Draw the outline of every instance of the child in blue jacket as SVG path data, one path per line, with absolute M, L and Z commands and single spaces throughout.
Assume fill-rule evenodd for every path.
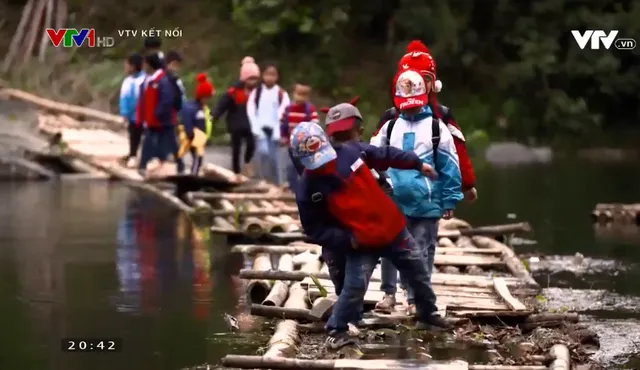
M 427 281 L 430 285 L 437 242 L 438 221 L 441 217 L 451 218 L 457 203 L 463 199 L 461 188 L 461 177 L 457 154 L 452 135 L 446 125 L 435 117 L 427 104 L 433 96 L 432 81 L 426 80 L 417 70 L 406 70 L 398 73 L 395 80 L 397 84 L 394 102 L 401 112 L 400 116 L 395 120 L 387 122 L 371 140 L 371 144 L 380 147 L 390 146 L 415 153 L 423 163 L 433 166 L 439 177 L 434 181 L 420 175 L 417 171 L 390 169 L 387 173 L 392 186 L 393 198 L 407 219 L 409 231 L 416 241 L 425 259 L 428 275 Z M 382 311 L 392 311 L 395 305 L 395 297 L 398 273 L 389 260 L 382 260 L 382 290 L 387 294 L 375 307 Z M 408 313 L 415 311 L 416 292 L 407 284 L 402 284 L 407 288 L 409 308 Z M 406 277 L 400 272 L 401 278 L 406 283 Z
M 142 126 L 136 123 L 136 107 L 140 91 L 140 87 L 143 82 L 145 77 L 142 71 L 142 56 L 138 54 L 133 54 L 126 59 L 124 68 L 127 75 L 121 86 L 119 102 L 119 109 L 120 115 L 128 122 L 129 146 L 129 153 L 127 157 L 127 167 L 134 168 L 136 163 L 137 152 L 141 141 L 143 129 Z
M 208 100 L 213 96 L 214 92 L 213 85 L 208 81 L 207 77 L 203 72 L 196 76 L 197 83 L 195 91 L 195 100 L 185 102 L 180 112 L 183 132 L 180 135 L 180 149 L 177 157 L 181 159 L 188 149 L 192 155 L 192 162 L 191 175 L 197 175 L 202 165 L 207 135 L 205 108 Z
M 298 125 L 291 135 L 290 145 L 293 155 L 305 168 L 296 192 L 296 200 L 302 225 L 306 234 L 316 243 L 346 256 L 344 285 L 327 324 L 329 335 L 326 342 L 327 348 L 336 349 L 355 342 L 348 334 L 348 322 L 353 320 L 354 313 L 360 312 L 370 277 L 381 256 L 387 257 L 407 278 L 409 284 L 416 292 L 416 300 L 419 316 L 418 328 L 433 326 L 447 328 L 448 324 L 436 314 L 435 295 L 428 281 L 425 265 L 418 253 L 415 241 L 406 228 L 405 218 L 398 208 L 379 186 L 370 171 L 370 166 L 377 170 L 386 170 L 391 166 L 404 169 L 413 169 L 424 175 L 433 174 L 433 168 L 422 162 L 416 154 L 391 147 L 378 148 L 365 143 L 351 142 L 333 148 L 321 127 L 314 123 L 306 122 Z

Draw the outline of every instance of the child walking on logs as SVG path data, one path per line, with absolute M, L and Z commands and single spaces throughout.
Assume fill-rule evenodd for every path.
M 147 76 L 142 87 L 142 93 L 139 100 L 137 110 L 137 121 L 144 129 L 141 157 L 139 163 L 139 169 L 142 174 L 146 171 L 147 163 L 154 158 L 158 158 L 161 163 L 157 171 L 163 170 L 167 160 L 173 153 L 172 141 L 175 142 L 175 128 L 176 114 L 173 108 L 174 91 L 163 67 L 163 63 L 157 53 L 145 55 L 143 67 Z
M 325 345 L 332 350 L 356 342 L 348 333 L 348 322 L 353 319 L 354 312 L 360 312 L 370 277 L 381 256 L 388 258 L 408 278 L 409 284 L 416 292 L 416 301 L 419 315 L 417 328 L 422 329 L 431 326 L 447 328 L 449 324 L 436 314 L 435 295 L 428 281 L 426 268 L 415 241 L 406 228 L 405 218 L 394 203 L 380 188 L 369 170 L 369 166 L 382 171 L 390 166 L 407 170 L 412 169 L 425 176 L 434 174 L 433 168 L 420 160 L 416 154 L 391 147 L 374 147 L 365 143 L 351 142 L 334 149 L 320 126 L 314 123 L 301 123 L 292 132 L 290 145 L 293 154 L 305 168 L 296 193 L 296 199 L 304 232 L 316 243 L 346 256 L 344 284 L 327 325 L 329 335 Z
M 256 139 L 256 155 L 259 163 L 258 174 L 263 179 L 272 181 L 278 186 L 282 185 L 284 181 L 283 177 L 282 154 L 280 150 L 280 121 L 285 109 L 291 102 L 288 93 L 277 84 L 279 76 L 278 68 L 272 64 L 266 65 L 262 74 L 262 82 L 252 91 L 247 103 L 247 113 L 251 124 L 252 132 Z
M 122 84 L 120 92 L 119 105 L 120 115 L 128 122 L 129 148 L 129 152 L 126 158 L 126 166 L 130 168 L 135 168 L 137 161 L 137 153 L 141 142 L 143 129 L 136 121 L 136 107 L 140 93 L 140 87 L 144 81 L 145 77 L 142 71 L 142 57 L 138 54 L 133 54 L 126 59 L 125 64 L 125 71 L 127 75 Z
M 225 93 L 221 96 L 212 112 L 212 118 L 214 123 L 226 114 L 227 131 L 231 137 L 232 163 L 232 169 L 236 176 L 238 180 L 242 171 L 248 177 L 253 176 L 253 171 L 250 164 L 254 155 L 255 147 L 255 142 L 246 108 L 249 96 L 252 90 L 258 85 L 260 76 L 260 69 L 252 57 L 245 57 L 241 63 L 239 81 L 230 86 Z M 241 167 L 241 150 L 244 143 L 245 151 L 243 160 L 244 168 Z
M 442 216 L 446 219 L 451 218 L 456 205 L 463 197 L 461 190 L 461 177 L 456 150 L 451 133 L 441 120 L 433 116 L 433 112 L 428 104 L 431 99 L 435 100 L 433 88 L 434 74 L 425 79 L 419 70 L 405 70 L 398 73 L 394 79 L 396 83 L 394 105 L 398 107 L 401 114 L 397 119 L 387 122 L 371 140 L 371 144 L 380 147 L 393 147 L 414 152 L 422 162 L 435 168 L 438 176 L 438 180 L 425 179 L 414 171 L 403 171 L 392 169 L 387 172 L 392 186 L 393 197 L 407 219 L 408 230 L 415 239 L 426 266 L 427 274 L 425 282 L 430 285 L 437 242 L 438 221 Z M 395 297 L 398 273 L 388 259 L 382 259 L 382 289 L 386 296 L 376 305 L 376 309 L 386 312 L 392 311 L 396 303 Z M 400 271 L 403 286 L 407 289 L 408 314 L 414 313 L 419 294 L 409 283 L 409 278 Z
M 280 144 L 288 148 L 290 134 L 297 125 L 302 122 L 318 122 L 318 114 L 314 106 L 309 101 L 311 90 L 309 86 L 301 84 L 295 84 L 293 91 L 293 102 L 285 108 L 280 125 Z M 291 160 L 286 167 L 286 173 L 289 189 L 294 193 L 298 183 L 299 174 L 293 162 Z
M 207 76 L 203 73 L 199 73 L 196 78 L 197 83 L 195 91 L 195 99 L 184 104 L 180 113 L 182 124 L 179 128 L 180 147 L 178 153 L 178 158 L 182 159 L 186 152 L 190 151 L 192 158 L 191 174 L 197 176 L 202 165 L 207 138 L 207 120 L 209 119 L 205 110 L 208 101 L 214 94 L 214 89 L 212 84 L 208 81 Z

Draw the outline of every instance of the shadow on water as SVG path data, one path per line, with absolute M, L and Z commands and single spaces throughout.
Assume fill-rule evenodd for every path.
M 241 256 L 230 256 L 222 245 L 209 239 L 208 234 L 194 228 L 185 216 L 154 198 L 117 186 L 93 183 L 58 185 L 43 184 L 0 185 L 0 291 L 0 316 L 3 330 L 0 335 L 0 362 L 3 368 L 44 369 L 48 365 L 66 369 L 178 369 L 203 363 L 216 363 L 228 352 L 254 352 L 266 339 L 244 334 L 231 334 L 222 314 L 238 315 L 239 280 L 233 277 L 242 266 Z M 63 354 L 60 350 L 60 339 L 65 337 L 94 338 L 123 338 L 124 350 L 117 354 Z

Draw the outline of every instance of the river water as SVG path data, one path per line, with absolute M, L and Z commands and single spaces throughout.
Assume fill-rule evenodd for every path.
M 49 368 L 72 370 L 98 369 L 175 370 L 206 363 L 215 364 L 227 353 L 253 353 L 267 338 L 240 334 L 229 334 L 223 313 L 237 315 L 238 285 L 233 274 L 243 266 L 238 256 L 229 256 L 219 240 L 209 240 L 200 232 L 194 231 L 189 220 L 182 214 L 154 198 L 119 185 L 96 182 L 55 184 L 0 184 L 0 289 L 0 368 L 5 369 L 39 370 Z M 582 311 L 614 348 L 599 354 L 605 361 L 617 360 L 615 350 L 633 343 L 632 338 L 620 336 L 624 332 L 640 331 L 638 307 L 636 297 L 640 296 L 640 258 L 639 239 L 622 240 L 597 238 L 589 219 L 589 213 L 597 202 L 638 202 L 640 198 L 638 163 L 609 165 L 568 161 L 547 166 L 506 169 L 483 168 L 479 170 L 480 199 L 474 207 L 462 206 L 457 215 L 475 224 L 491 224 L 527 220 L 534 226 L 536 245 L 514 243 L 518 253 L 538 252 L 551 255 L 573 255 L 581 252 L 593 266 L 603 265 L 602 269 L 588 269 L 577 274 L 542 269 L 536 272 L 536 279 L 548 289 L 550 305 L 570 305 Z M 87 338 L 122 338 L 122 353 L 95 354 L 62 353 L 60 341 L 64 337 Z M 561 267 L 575 264 L 569 257 L 558 262 Z

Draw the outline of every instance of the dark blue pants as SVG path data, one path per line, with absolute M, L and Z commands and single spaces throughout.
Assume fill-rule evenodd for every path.
M 435 294 L 430 284 L 422 253 L 414 239 L 405 228 L 389 246 L 374 250 L 349 250 L 346 255 L 344 284 L 327 325 L 327 331 L 347 332 L 348 328 L 348 323 L 353 320 L 354 312 L 361 312 L 365 295 L 371 275 L 380 257 L 387 258 L 406 277 L 408 285 L 412 288 L 415 294 L 417 313 L 419 318 L 428 317 L 437 311 Z
M 162 162 L 167 161 L 170 155 L 173 155 L 178 166 L 178 171 L 180 172 L 184 171 L 184 163 L 182 159 L 177 158 L 178 146 L 177 138 L 174 127 L 164 127 L 166 128 L 154 129 L 144 129 L 141 156 L 139 163 L 139 168 L 144 170 L 151 159 L 156 158 Z

